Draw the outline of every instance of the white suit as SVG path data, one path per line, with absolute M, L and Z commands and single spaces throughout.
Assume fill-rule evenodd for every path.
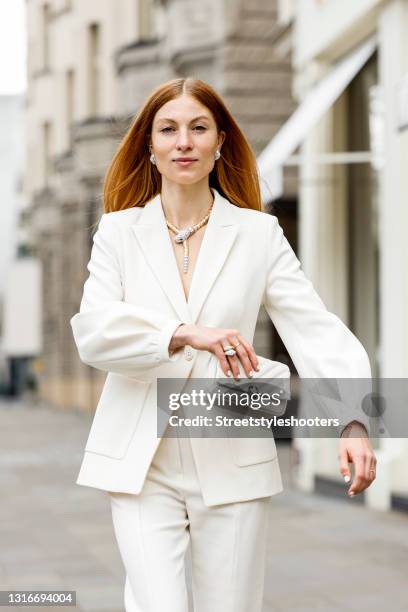
M 70 321 L 81 360 L 108 373 L 91 429 L 77 483 L 113 492 L 136 493 L 141 491 L 158 444 L 155 380 L 159 377 L 206 377 L 210 353 L 186 347 L 170 357 L 168 347 L 172 335 L 181 322 L 194 323 L 211 327 L 236 328 L 251 344 L 260 307 L 264 304 L 301 377 L 352 377 L 367 378 L 371 376 L 368 357 L 362 345 L 337 316 L 329 312 L 305 276 L 275 217 L 262 212 L 236 207 L 214 190 L 215 198 L 213 208 L 200 249 L 187 304 L 160 201 L 159 195 L 145 205 L 103 215 L 96 233 L 80 310 Z M 275 443 L 271 438 L 191 438 L 191 445 L 204 501 L 209 506 L 270 496 L 283 490 Z M 368 425 L 360 413 L 356 419 Z M 354 419 L 352 414 L 341 425 Z

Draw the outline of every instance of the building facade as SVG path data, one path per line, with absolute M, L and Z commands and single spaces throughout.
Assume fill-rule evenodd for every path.
M 299 170 L 299 253 L 305 272 L 311 279 L 328 308 L 340 316 L 363 343 L 370 357 L 374 377 L 383 378 L 408 378 L 408 333 L 407 324 L 408 276 L 402 273 L 408 261 L 405 233 L 408 223 L 408 175 L 405 170 L 408 160 L 408 3 L 403 0 L 346 0 L 340 3 L 335 0 L 281 0 L 279 4 L 279 19 L 282 24 L 291 25 L 293 46 L 293 93 L 299 105 L 306 100 L 313 88 L 330 74 L 337 78 L 336 68 L 344 58 L 369 41 L 374 41 L 373 51 L 354 74 L 330 108 L 312 125 L 300 147 Z M 376 482 L 364 493 L 365 502 L 374 508 L 408 507 L 408 483 L 406 476 L 408 445 L 406 437 L 372 440 L 378 459 Z M 339 470 L 335 439 L 307 440 L 296 439 L 301 456 L 297 484 L 307 490 L 338 490 L 343 496 L 344 486 Z
M 220 92 L 256 151 L 260 152 L 293 110 L 289 28 L 277 22 L 277 3 L 260 0 L 202 0 L 198 3 L 187 0 L 27 0 L 29 73 L 28 79 L 27 120 L 28 143 L 25 185 L 29 206 L 21 221 L 28 233 L 32 251 L 41 259 L 43 274 L 43 350 L 38 367 L 41 396 L 55 405 L 90 410 L 95 408 L 105 375 L 79 362 L 68 320 L 78 311 L 95 226 L 103 210 L 102 185 L 104 174 L 117 146 L 131 119 L 153 87 L 173 77 L 193 76 L 208 81 Z M 261 312 L 255 338 L 256 349 L 266 357 L 272 350 L 272 328 L 265 314 Z M 296 183 L 296 169 L 288 168 L 285 174 L 285 189 L 289 198 L 293 196 Z

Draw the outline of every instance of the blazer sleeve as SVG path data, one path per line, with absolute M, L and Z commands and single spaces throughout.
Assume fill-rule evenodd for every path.
M 165 315 L 150 308 L 141 307 L 123 301 L 124 296 L 119 261 L 115 247 L 115 227 L 109 213 L 103 215 L 93 239 L 93 246 L 90 260 L 87 266 L 89 275 L 84 285 L 79 312 L 72 317 L 70 322 L 80 358 L 83 362 L 98 369 L 137 378 L 152 380 L 157 367 L 169 362 L 178 360 L 181 353 L 169 354 L 168 347 L 173 333 L 183 322 Z
M 328 310 L 311 283 L 305 276 L 299 261 L 286 238 L 276 217 L 268 215 L 267 271 L 263 304 L 286 347 L 301 378 L 342 379 L 371 379 L 371 370 L 368 355 L 360 342 L 338 316 Z M 340 435 L 346 425 L 355 420 L 363 424 L 369 433 L 369 420 L 361 408 L 361 398 L 356 402 L 349 402 L 352 394 L 348 393 L 346 401 L 339 405 L 338 414 L 330 416 L 339 418 L 340 424 L 338 431 Z M 364 388 L 363 381 L 360 388 Z

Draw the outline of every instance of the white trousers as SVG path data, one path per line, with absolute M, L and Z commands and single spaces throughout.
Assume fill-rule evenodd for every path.
M 192 580 L 194 612 L 262 612 L 268 521 L 271 497 L 207 507 L 203 501 L 189 438 L 162 438 L 151 464 L 141 494 L 135 494 L 109 492 L 115 535 L 126 572 L 125 593 L 125 612 L 188 612 L 188 602 L 185 578 L 185 554 L 190 540 L 191 546 Z

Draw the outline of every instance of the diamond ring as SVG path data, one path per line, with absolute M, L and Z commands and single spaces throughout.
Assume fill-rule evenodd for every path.
M 233 347 L 228 347 L 224 348 L 224 354 L 227 356 L 232 356 L 236 355 L 236 352 Z

